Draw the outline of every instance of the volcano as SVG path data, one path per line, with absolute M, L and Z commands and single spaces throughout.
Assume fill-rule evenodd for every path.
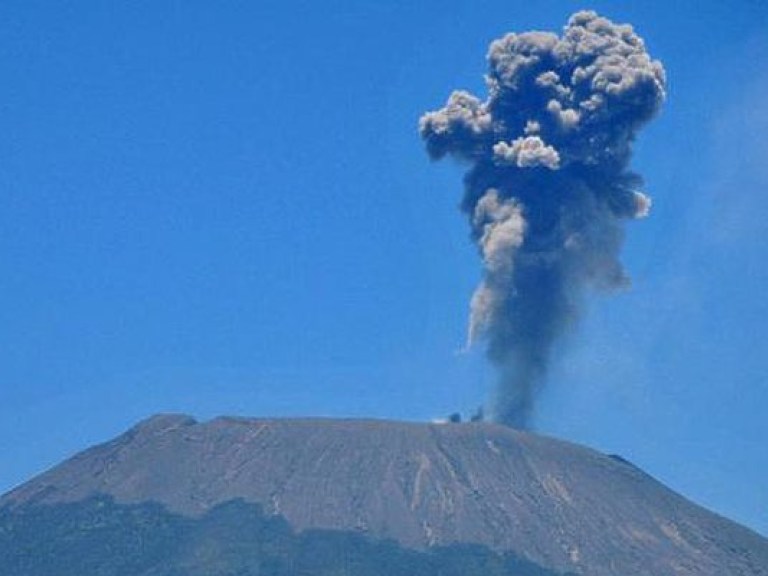
M 183 415 L 159 415 L 144 421 L 113 440 L 87 450 L 0 497 L 0 573 L 5 576 L 168 575 L 397 574 L 544 576 L 571 574 L 599 576 L 729 575 L 768 576 L 768 540 L 687 500 L 624 459 L 567 442 L 488 423 L 432 424 L 371 420 L 218 418 L 204 423 Z

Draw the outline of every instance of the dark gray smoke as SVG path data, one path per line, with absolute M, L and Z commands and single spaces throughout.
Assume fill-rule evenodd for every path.
M 547 31 L 510 34 L 493 42 L 488 52 L 487 99 L 483 101 L 468 92 L 455 91 L 442 109 L 422 116 L 419 129 L 432 160 L 450 155 L 468 164 L 462 208 L 467 215 L 484 264 L 483 279 L 471 301 L 468 341 L 487 340 L 489 358 L 500 369 L 501 379 L 493 416 L 497 421 L 519 427 L 528 427 L 535 395 L 544 381 L 554 343 L 577 321 L 586 289 L 615 289 L 629 284 L 619 258 L 625 221 L 647 216 L 651 200 L 640 191 L 641 177 L 629 170 L 632 143 L 639 129 L 657 113 L 665 97 L 665 74 L 661 63 L 650 58 L 641 39 L 629 25 L 617 25 L 593 12 L 574 13 L 560 37 Z

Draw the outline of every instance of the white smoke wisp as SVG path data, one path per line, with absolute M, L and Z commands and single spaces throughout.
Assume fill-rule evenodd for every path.
M 419 129 L 432 160 L 449 155 L 469 164 L 462 207 L 467 215 L 483 264 L 483 279 L 471 299 L 468 341 L 485 340 L 489 358 L 499 368 L 500 380 L 493 416 L 495 420 L 517 427 L 529 427 L 536 394 L 544 382 L 554 343 L 579 320 L 582 298 L 589 289 L 610 290 L 629 284 L 619 258 L 626 221 L 648 216 L 652 201 L 641 191 L 642 179 L 629 169 L 632 144 L 640 128 L 657 114 L 665 97 L 665 72 L 660 62 L 650 58 L 642 39 L 627 25 L 619 25 L 586 10 L 572 15 L 561 36 L 543 31 L 508 35 L 491 43 L 488 55 L 487 98 L 483 100 L 465 91 L 453 91 L 443 109 L 426 113 L 420 120 Z

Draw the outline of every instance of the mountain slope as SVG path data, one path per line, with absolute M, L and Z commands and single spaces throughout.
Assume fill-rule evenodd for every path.
M 768 541 L 750 531 L 694 505 L 628 463 L 573 444 L 488 424 L 443 425 L 353 420 L 286 420 L 221 418 L 201 424 L 186 416 L 165 415 L 151 418 L 112 441 L 86 451 L 0 498 L 0 508 L 8 517 L 90 501 L 97 496 L 110 496 L 117 505 L 161 504 L 172 517 L 203 520 L 221 505 L 238 499 L 258 507 L 268 517 L 281 517 L 293 531 L 322 530 L 356 535 L 370 542 L 392 539 L 405 550 L 420 552 L 473 544 L 491 552 L 509 553 L 551 571 L 596 575 L 768 575 Z
M 21 512 L 0 511 L 0 566 L 3 576 L 320 576 L 575 576 L 549 570 L 510 553 L 500 554 L 478 545 L 457 545 L 418 551 L 406 548 L 391 540 L 378 540 L 350 531 L 309 530 L 297 534 L 282 517 L 264 514 L 260 506 L 238 500 L 219 505 L 197 518 L 190 518 L 169 512 L 159 504 L 118 504 L 106 497 L 94 497 L 81 502 L 28 508 Z

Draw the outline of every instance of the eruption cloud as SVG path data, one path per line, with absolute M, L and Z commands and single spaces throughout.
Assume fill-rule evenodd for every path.
M 639 129 L 657 114 L 665 97 L 665 74 L 662 64 L 650 57 L 641 38 L 627 25 L 618 25 L 588 10 L 571 16 L 562 35 L 536 31 L 507 35 L 491 43 L 488 54 L 487 99 L 483 101 L 466 91 L 454 91 L 442 109 L 424 114 L 419 123 L 420 134 L 433 161 L 449 155 L 468 165 L 462 204 L 483 263 L 483 277 L 471 300 L 468 334 L 469 346 L 479 340 L 486 341 L 488 357 L 499 370 L 500 380 L 493 411 L 494 420 L 516 427 L 529 428 L 535 397 L 543 384 L 554 345 L 579 319 L 584 295 L 590 290 L 611 290 L 629 285 L 619 257 L 626 221 L 647 216 L 652 201 L 640 191 L 642 179 L 629 169 L 632 144 Z

